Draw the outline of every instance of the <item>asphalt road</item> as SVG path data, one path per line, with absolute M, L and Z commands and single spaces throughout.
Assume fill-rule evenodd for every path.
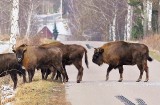
M 69 82 L 67 83 L 66 84 L 66 92 L 67 100 L 73 105 L 160 105 L 160 64 L 159 62 L 155 60 L 151 62 L 148 62 L 149 71 L 150 79 L 147 83 L 143 82 L 145 79 L 145 71 L 143 76 L 143 81 L 140 82 L 134 82 L 138 79 L 139 75 L 139 71 L 137 67 L 138 66 L 124 66 L 124 71 L 123 76 L 124 78 L 122 82 L 117 82 L 119 78 L 119 74 L 118 69 L 110 71 L 110 77 L 108 81 L 105 81 L 105 77 L 107 70 L 108 65 L 104 64 L 101 66 L 95 65 L 97 64 L 92 63 L 92 57 L 94 50 L 95 49 L 87 49 L 88 51 L 89 69 L 87 69 L 84 63 L 84 58 L 83 61 L 84 73 L 82 82 L 78 84 L 77 82 L 76 84 L 76 77 L 78 72 L 76 68 L 72 65 L 73 66 L 68 66 L 66 67 L 69 78 Z M 75 43 L 80 44 L 86 47 L 86 43 L 94 47 L 98 47 L 104 44 L 102 43 L 104 42 L 64 42 L 67 43 Z

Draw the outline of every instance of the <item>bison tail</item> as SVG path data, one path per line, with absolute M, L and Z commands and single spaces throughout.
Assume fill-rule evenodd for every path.
M 89 68 L 88 64 L 88 60 L 87 51 L 85 48 L 85 63 L 87 67 L 88 68 Z
M 147 61 L 153 61 L 153 60 L 149 55 L 147 59 L 149 60 Z

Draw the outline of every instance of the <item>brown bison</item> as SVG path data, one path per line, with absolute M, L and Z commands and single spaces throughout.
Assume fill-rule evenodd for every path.
M 23 82 L 26 82 L 26 77 L 24 68 L 23 70 L 21 66 L 17 61 L 16 56 L 14 53 L 6 53 L 4 54 L 0 54 L 0 77 L 2 77 L 8 74 L 10 74 L 11 78 L 12 79 L 14 83 L 14 87 L 13 88 L 15 89 L 17 85 L 17 79 L 18 81 L 17 77 L 17 74 L 21 75 L 19 76 L 23 75 Z
M 149 57 L 149 50 L 147 46 L 143 44 L 135 43 L 129 43 L 122 41 L 115 41 L 117 42 L 112 42 L 104 44 L 103 46 L 99 48 L 95 48 L 95 49 L 92 61 L 96 64 L 100 66 L 101 65 L 104 63 L 107 63 L 109 66 L 107 70 L 106 79 L 107 81 L 109 78 L 109 74 L 112 69 L 116 69 L 117 68 L 119 69 L 120 77 L 119 81 L 120 83 L 123 79 L 123 65 L 137 65 L 140 71 L 140 75 L 137 81 L 137 82 L 141 81 L 143 73 L 144 70 L 146 73 L 146 78 L 145 82 L 147 82 L 149 79 L 148 68 L 147 64 L 147 60 L 152 61 L 152 59 L 153 58 Z
M 19 63 L 21 63 L 22 66 L 25 67 L 25 68 L 28 72 L 29 78 L 29 82 L 31 82 L 35 72 L 36 67 L 38 69 L 46 69 L 46 68 L 51 70 L 53 73 L 54 74 L 55 74 L 55 70 L 58 70 L 63 76 L 63 82 L 65 82 L 65 72 L 62 65 L 62 53 L 60 49 L 56 47 L 49 48 L 42 46 L 31 46 L 23 44 L 23 45 L 20 46 L 15 49 L 17 50 L 13 50 L 16 54 L 17 59 Z
M 83 71 L 82 60 L 84 53 L 85 55 L 85 63 L 88 68 L 88 62 L 87 51 L 83 46 L 75 44 L 64 44 L 60 43 L 55 45 L 54 43 L 50 43 L 50 44 L 41 45 L 41 46 L 50 48 L 51 47 L 55 47 L 55 46 L 61 49 L 62 51 L 63 58 L 62 61 L 63 67 L 65 71 L 66 72 L 66 68 L 65 67 L 66 65 L 70 65 L 72 64 L 78 69 L 77 82 L 77 83 L 81 83 L 79 82 L 82 81 Z M 60 78 L 60 75 L 57 71 L 58 76 L 57 74 L 56 79 L 57 79 L 59 75 Z M 68 82 L 68 77 L 67 73 L 66 73 L 66 78 Z

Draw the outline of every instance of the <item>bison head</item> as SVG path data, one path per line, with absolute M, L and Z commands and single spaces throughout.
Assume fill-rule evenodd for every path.
M 104 51 L 104 49 L 100 48 L 95 48 L 94 54 L 92 60 L 95 64 L 99 65 L 99 66 L 103 64 L 103 56 L 102 55 Z
M 15 53 L 16 53 L 16 57 L 18 62 L 21 63 L 23 59 L 24 55 L 24 51 L 25 52 L 27 48 L 26 49 L 27 45 L 25 44 L 24 44 L 20 45 L 20 46 L 16 48 L 17 49 L 12 51 Z

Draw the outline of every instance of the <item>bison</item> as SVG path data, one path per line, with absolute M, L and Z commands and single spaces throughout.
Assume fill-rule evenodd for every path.
M 46 68 L 50 69 L 53 73 L 54 74 L 55 74 L 55 70 L 57 70 L 62 73 L 63 77 L 63 82 L 65 82 L 65 72 L 62 65 L 62 53 L 60 49 L 56 47 L 48 48 L 44 46 L 33 46 L 24 44 L 22 45 L 21 45 L 14 50 L 12 51 L 16 53 L 16 56 L 18 61 L 28 72 L 29 78 L 29 82 L 31 82 L 35 72 L 36 67 L 38 69 L 42 69 Z
M 68 77 L 65 66 L 67 65 L 71 65 L 72 64 L 78 69 L 77 82 L 77 83 L 81 83 L 79 82 L 82 81 L 83 71 L 82 60 L 84 53 L 85 55 L 85 63 L 88 69 L 88 62 L 87 51 L 83 46 L 75 44 L 63 44 L 61 43 L 57 44 L 52 43 L 48 44 L 45 44 L 40 46 L 51 48 L 51 47 L 55 47 L 55 46 L 61 49 L 62 50 L 62 54 L 63 56 L 62 61 L 63 67 L 66 73 L 66 78 L 68 82 Z M 56 79 L 57 79 L 59 75 L 60 78 L 60 74 L 61 73 L 57 72 L 58 76 L 57 74 Z
M 16 55 L 13 53 L 6 53 L 4 54 L 0 54 L 0 77 L 2 77 L 8 74 L 10 74 L 11 78 L 12 79 L 14 83 L 14 87 L 12 88 L 16 89 L 17 83 L 18 78 L 17 80 L 17 74 L 21 75 L 19 76 L 23 75 L 23 82 L 26 82 L 26 77 L 25 70 L 21 68 L 23 67 L 17 62 Z
M 104 44 L 102 47 L 96 48 L 95 49 L 92 61 L 96 64 L 100 66 L 101 65 L 104 63 L 108 64 L 109 66 L 107 70 L 106 79 L 107 81 L 109 78 L 109 74 L 112 69 L 116 69 L 117 68 L 119 69 L 120 77 L 119 81 L 120 83 L 123 79 L 123 65 L 137 65 L 140 71 L 140 74 L 138 79 L 137 82 L 141 81 L 143 73 L 144 70 L 146 73 L 146 77 L 145 81 L 146 83 L 149 79 L 149 75 L 148 71 L 147 60 L 150 61 L 152 61 L 152 59 L 149 55 L 149 50 L 147 46 L 143 44 L 135 43 L 130 43 L 122 41 L 114 41 L 116 42 L 112 42 Z

